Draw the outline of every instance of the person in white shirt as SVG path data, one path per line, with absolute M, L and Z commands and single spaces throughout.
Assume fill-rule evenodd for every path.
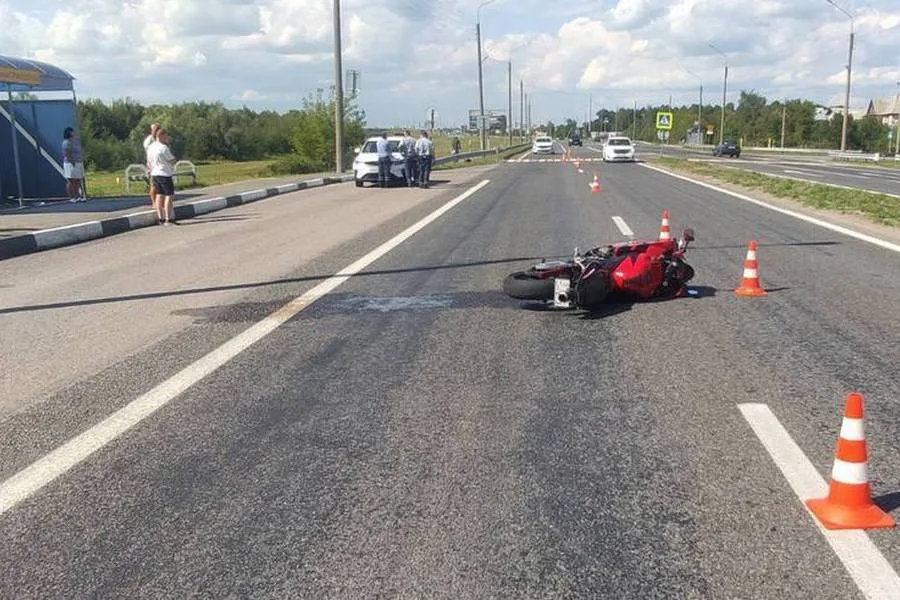
M 147 171 L 150 171 L 150 156 L 147 151 L 152 143 L 156 141 L 156 135 L 159 131 L 159 123 L 150 123 L 150 135 L 144 138 L 144 152 L 146 159 Z M 148 182 L 150 185 L 150 205 L 156 211 L 156 189 L 153 185 L 153 179 L 151 176 Z
M 145 151 L 146 159 L 146 165 L 149 172 L 150 169 L 150 163 L 148 151 L 149 147 L 156 139 L 157 134 L 160 127 L 160 123 L 152 123 L 150 126 L 150 134 L 143 140 L 143 147 Z M 150 177 L 148 182 L 149 184 L 149 196 L 151 205 L 156 209 L 156 190 L 154 186 L 152 177 Z
M 409 131 L 405 131 L 402 139 L 400 143 L 400 151 L 401 155 L 404 159 L 404 169 L 408 187 L 414 187 L 417 182 L 418 161 L 415 150 L 415 141 L 411 136 Z
M 173 178 L 176 160 L 168 145 L 169 137 L 165 128 L 160 128 L 157 133 L 156 139 L 148 148 L 147 152 L 151 178 L 157 193 L 155 206 L 160 224 L 167 225 L 175 223 L 173 205 L 175 190 Z
M 383 133 L 376 143 L 376 148 L 378 160 L 378 167 L 379 185 L 384 188 L 388 187 L 390 180 L 390 171 L 392 159 L 387 137 L 387 133 Z
M 418 157 L 419 165 L 419 186 L 427 190 L 428 187 L 431 169 L 433 161 L 433 142 L 428 138 L 428 134 L 425 130 L 421 130 L 420 137 L 417 141 L 415 146 Z

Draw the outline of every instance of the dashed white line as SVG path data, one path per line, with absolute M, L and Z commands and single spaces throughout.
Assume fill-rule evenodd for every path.
M 764 404 L 740 404 L 739 409 L 805 508 L 805 500 L 825 496 L 828 492 L 827 484 L 803 452 L 768 407 Z M 825 529 L 815 517 L 810 515 L 819 530 L 843 564 L 865 598 L 872 600 L 900 600 L 900 578 L 889 563 L 864 531 L 856 530 L 837 531 Z
M 783 169 L 783 172 L 793 174 L 805 175 L 817 177 L 821 177 L 823 176 L 815 172 L 787 169 Z
M 632 231 L 624 220 L 624 219 L 619 216 L 612 216 L 611 218 L 616 225 L 620 232 L 625 236 L 630 238 L 634 238 L 634 232 Z
M 65 473 L 151 415 L 248 348 L 271 333 L 290 319 L 344 283 L 351 277 L 394 249 L 448 211 L 486 186 L 490 180 L 483 180 L 337 273 L 279 309 L 117 411 L 104 420 L 44 456 L 0 484 L 0 516 Z
M 900 245 L 841 226 L 794 211 L 769 204 L 751 197 L 711 184 L 678 174 L 644 163 L 638 163 L 643 167 L 718 192 L 768 209 L 827 229 L 896 252 L 900 253 Z M 844 187 L 833 184 L 823 184 L 835 187 Z M 859 191 L 865 191 L 873 193 L 882 193 L 856 189 Z M 778 177 L 778 175 L 771 174 L 769 176 Z

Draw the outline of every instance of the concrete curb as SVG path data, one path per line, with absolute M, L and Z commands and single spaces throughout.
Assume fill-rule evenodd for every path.
M 144 227 L 156 226 L 156 217 L 154 212 L 150 209 L 126 215 L 91 221 L 38 231 L 28 234 L 0 240 L 0 260 L 60 247 L 118 234 Z M 207 198 L 175 206 L 175 220 L 183 220 L 285 193 L 339 183 L 352 182 L 354 178 L 353 174 L 305 180 L 269 188 L 261 188 L 227 196 Z

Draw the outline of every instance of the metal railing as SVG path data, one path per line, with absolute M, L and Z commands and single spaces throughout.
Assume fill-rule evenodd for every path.
M 436 158 L 433 162 L 434 166 L 470 159 L 496 155 L 511 151 L 515 149 L 530 147 L 532 143 L 528 142 L 504 148 L 499 148 L 481 151 L 477 151 L 454 154 Z
M 846 160 L 850 161 L 857 160 L 870 161 L 877 162 L 881 160 L 881 153 L 865 153 L 860 150 L 845 150 L 843 151 L 828 151 L 828 157 L 833 160 Z

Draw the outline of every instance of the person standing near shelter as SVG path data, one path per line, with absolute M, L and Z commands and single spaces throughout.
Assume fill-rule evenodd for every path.
M 405 131 L 404 136 L 400 144 L 400 152 L 404 159 L 404 166 L 406 179 L 408 187 L 413 187 L 416 185 L 418 172 L 418 161 L 415 148 L 415 141 L 411 136 L 409 131 Z
M 390 172 L 392 159 L 389 144 L 387 138 L 387 134 L 385 131 L 376 142 L 376 146 L 378 161 L 379 186 L 384 188 L 388 187 L 390 179 Z
M 417 141 L 415 147 L 419 162 L 419 186 L 427 190 L 428 186 L 433 159 L 433 143 L 428 137 L 426 130 L 421 130 L 420 137 Z
M 160 223 L 166 225 L 175 223 L 173 205 L 175 190 L 173 178 L 176 160 L 168 145 L 169 140 L 168 131 L 164 128 L 160 127 L 157 133 L 156 139 L 148 148 L 147 152 L 151 178 L 157 194 L 155 205 L 156 212 Z
M 83 186 L 84 171 L 83 160 L 83 152 L 76 132 L 71 126 L 64 129 L 64 138 L 62 144 L 64 176 L 67 182 L 66 187 L 70 202 L 74 203 L 86 201 Z
M 156 139 L 157 134 L 160 128 L 160 123 L 152 123 L 150 126 L 150 134 L 144 139 L 143 144 L 146 161 L 146 165 L 148 173 L 149 196 L 151 205 L 156 210 L 156 189 L 153 183 L 153 178 L 149 174 L 151 168 L 148 150 L 150 146 Z

